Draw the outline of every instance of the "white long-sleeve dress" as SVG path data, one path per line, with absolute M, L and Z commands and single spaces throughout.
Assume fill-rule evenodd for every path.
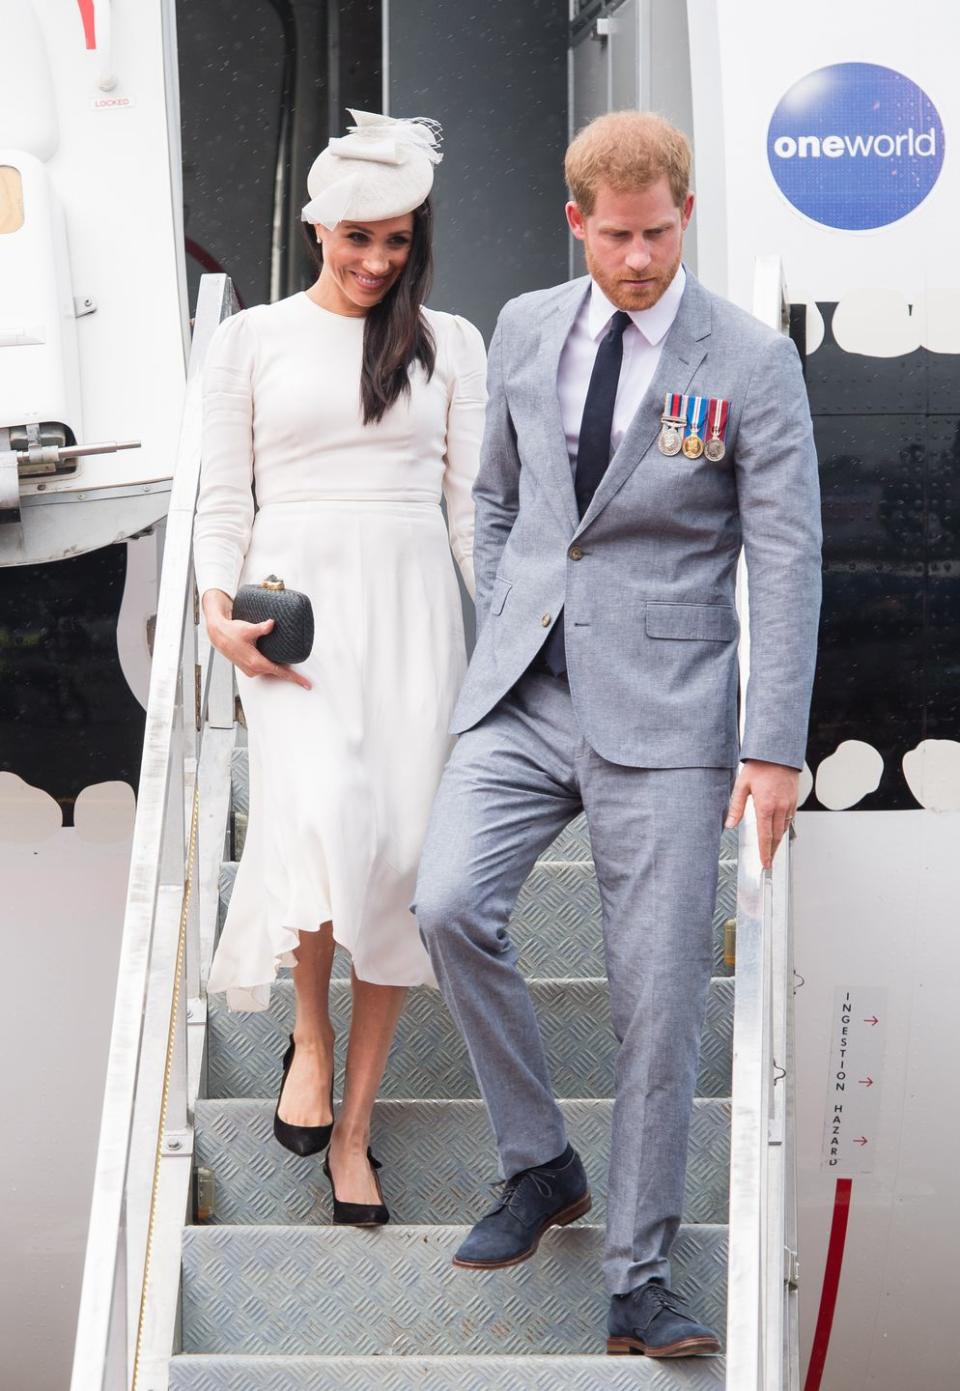
M 199 591 L 217 588 L 229 594 L 272 573 L 311 598 L 315 620 L 314 650 L 300 669 L 313 684 L 309 691 L 283 680 L 237 675 L 249 736 L 250 808 L 244 851 L 208 985 L 236 1009 L 264 1009 L 279 965 L 293 965 L 299 935 L 329 921 L 360 979 L 390 986 L 435 983 L 409 907 L 430 806 L 451 744 L 447 724 L 466 668 L 461 606 L 451 549 L 472 596 L 473 482 L 477 470 L 485 401 L 485 351 L 480 333 L 461 317 L 425 310 L 438 350 L 431 380 L 418 364 L 411 372 L 411 388 L 376 425 L 361 423 L 360 378 L 364 321 L 327 311 L 303 293 L 238 313 L 220 326 L 211 343 L 205 368 L 203 454 L 194 559 Z M 440 509 L 446 499 L 449 534 Z

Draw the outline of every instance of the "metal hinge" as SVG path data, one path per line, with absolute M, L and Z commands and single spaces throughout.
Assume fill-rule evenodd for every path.
M 791 1291 L 799 1288 L 799 1262 L 797 1252 L 789 1247 L 784 1247 L 784 1282 Z
M 187 1012 L 187 1021 L 189 1025 L 205 1025 L 207 1020 L 207 1001 L 205 996 L 195 996 L 188 999 Z
M 193 1149 L 193 1132 L 187 1128 L 183 1130 L 169 1130 L 164 1132 L 161 1150 L 161 1155 L 171 1155 L 179 1157 L 192 1155 Z
M 724 965 L 731 970 L 735 969 L 736 963 L 736 937 L 737 921 L 735 916 L 726 919 L 723 924 L 723 955 Z
M 195 1168 L 193 1176 L 194 1192 L 194 1221 L 201 1224 L 211 1222 L 215 1215 L 215 1206 L 216 1188 L 214 1171 L 206 1166 L 200 1165 Z

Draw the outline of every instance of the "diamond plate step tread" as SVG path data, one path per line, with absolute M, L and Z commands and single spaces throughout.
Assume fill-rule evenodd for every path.
M 231 803 L 233 810 L 246 815 L 249 810 L 249 791 L 248 752 L 247 748 L 235 747 L 231 755 Z
M 605 1098 L 614 1095 L 614 1060 L 617 1047 L 610 1022 L 606 983 L 603 979 L 565 980 L 531 981 L 531 995 L 538 1014 L 555 1093 L 560 1098 Z M 451 1099 L 476 1097 L 479 1093 L 464 1045 L 438 991 L 427 988 L 411 989 L 397 1032 L 380 1094 L 383 1099 Z M 208 1033 L 208 1093 L 210 1097 L 274 1097 L 293 1018 L 293 987 L 289 979 L 276 982 L 269 1011 L 235 1014 L 227 1010 L 222 997 L 212 997 Z M 706 1021 L 702 1039 L 697 1095 L 726 1098 L 730 1091 L 734 980 L 713 978 L 709 989 Z M 342 1060 L 348 1032 L 350 982 L 336 979 L 330 986 L 330 1014 L 337 1037 L 337 1092 L 342 1087 Z
M 527 977 L 595 977 L 605 975 L 599 892 L 591 861 L 538 863 L 522 889 L 509 927 L 512 938 L 519 951 L 521 968 Z M 720 861 L 713 924 L 713 973 L 718 976 L 732 974 L 724 959 L 724 921 L 735 914 L 737 866 L 735 861 Z M 219 923 L 222 927 L 236 875 L 236 863 L 226 862 L 221 869 Z M 333 974 L 338 978 L 348 978 L 351 966 L 347 952 L 337 951 Z
M 571 861 L 590 862 L 592 857 L 585 817 L 581 814 L 571 822 L 541 856 L 542 861 Z M 234 749 L 231 770 L 232 804 L 242 819 L 242 825 L 234 828 L 234 853 L 239 857 L 249 809 L 249 789 L 247 751 L 246 747 Z M 720 855 L 721 859 L 735 860 L 737 852 L 737 830 L 723 831 Z
M 721 1357 L 660 1361 L 644 1357 L 564 1356 L 408 1358 L 387 1356 L 339 1358 L 184 1354 L 171 1360 L 169 1391 L 637 1391 L 723 1391 L 725 1384 L 725 1359 Z
M 605 975 L 599 888 L 591 861 L 538 863 L 524 884 L 510 922 L 510 934 L 519 951 L 521 968 L 527 977 L 588 977 Z M 736 861 L 720 861 L 713 924 L 714 975 L 732 974 L 724 962 L 724 921 L 735 914 L 737 870 Z
M 540 858 L 540 863 L 576 863 L 592 866 L 591 852 L 588 835 L 583 817 L 579 817 L 567 827 Z M 249 817 L 246 792 L 242 801 L 234 807 L 232 827 L 233 836 L 232 845 L 233 855 L 238 859 L 242 855 Z
M 592 862 L 592 851 L 585 817 L 581 814 L 568 824 L 542 854 L 540 860 L 545 861 Z
M 185 1229 L 183 1248 L 183 1351 L 371 1356 L 595 1353 L 602 1351 L 608 1304 L 600 1274 L 603 1234 L 600 1227 L 577 1225 L 547 1233 L 535 1258 L 511 1269 L 489 1273 L 454 1269 L 450 1262 L 468 1227 L 391 1226 L 378 1230 L 306 1227 L 194 1227 Z M 681 1226 L 672 1254 L 673 1286 L 695 1312 L 724 1337 L 727 1228 L 705 1226 Z
M 591 852 L 585 817 L 581 814 L 566 827 L 542 855 L 542 860 L 560 860 L 591 861 Z M 232 756 L 231 772 L 232 808 L 242 816 L 244 832 L 249 811 L 249 791 L 248 752 L 246 747 L 235 749 Z M 240 849 L 235 838 L 235 852 L 239 857 Z
M 374 1113 L 372 1145 L 384 1168 L 381 1178 L 394 1221 L 405 1224 L 454 1224 L 475 1221 L 491 1202 L 490 1186 L 497 1181 L 496 1158 L 485 1109 L 481 1101 L 377 1102 Z M 317 1157 L 302 1159 L 283 1149 L 272 1136 L 273 1100 L 206 1100 L 196 1104 L 196 1163 L 209 1167 L 215 1175 L 215 1224 L 330 1224 L 331 1218 L 330 1190 Z M 695 1103 L 689 1144 L 684 1219 L 688 1223 L 723 1223 L 727 1220 L 730 1107 L 726 1100 L 701 1100 Z M 570 1138 L 585 1162 L 593 1195 L 592 1221 L 603 1222 L 606 1209 L 606 1174 L 613 1105 L 612 1101 L 563 1101 L 562 1106 Z

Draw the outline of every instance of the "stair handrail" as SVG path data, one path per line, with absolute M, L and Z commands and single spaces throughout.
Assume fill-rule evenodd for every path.
M 71 1391 L 135 1391 L 139 1373 L 152 1245 L 157 1224 L 158 1176 L 163 1156 L 173 1156 L 181 1166 L 180 1179 L 189 1182 L 190 1162 L 188 1098 L 196 1089 L 188 1076 L 188 995 L 199 996 L 199 897 L 195 890 L 198 817 L 198 765 L 206 692 L 197 660 L 197 611 L 192 559 L 194 514 L 200 475 L 201 371 L 212 332 L 236 308 L 232 285 L 226 275 L 204 275 L 200 284 L 169 510 L 163 526 L 163 556 L 142 757 L 112 1025 L 72 1369 Z
M 769 873 L 761 865 L 755 816 L 751 807 L 739 833 L 736 921 L 736 964 L 733 1042 L 726 1376 L 727 1391 L 795 1391 L 799 1383 L 797 1340 L 796 1184 L 794 1139 L 793 974 L 790 880 L 794 832 L 784 838 Z
M 794 830 L 784 837 L 770 871 L 765 871 L 760 858 L 755 811 L 751 803 L 739 830 L 733 1047 L 726 1373 L 726 1391 L 799 1391 L 796 1207 L 795 1086 L 793 1023 L 792 869 Z M 764 255 L 755 265 L 753 314 L 781 333 L 789 327 L 789 304 L 780 257 Z M 749 577 L 741 572 L 738 596 L 742 619 L 749 619 Z M 749 683 L 748 622 L 741 646 L 741 684 Z

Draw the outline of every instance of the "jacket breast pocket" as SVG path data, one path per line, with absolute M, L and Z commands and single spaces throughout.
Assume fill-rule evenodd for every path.
M 508 595 L 512 586 L 512 582 L 498 575 L 494 579 L 491 592 L 491 598 L 489 611 L 491 615 L 499 615 L 502 611 Z
M 660 639 L 687 640 L 734 641 L 739 635 L 739 622 L 735 610 L 728 605 L 653 602 L 647 604 L 645 615 L 645 630 L 648 637 Z

